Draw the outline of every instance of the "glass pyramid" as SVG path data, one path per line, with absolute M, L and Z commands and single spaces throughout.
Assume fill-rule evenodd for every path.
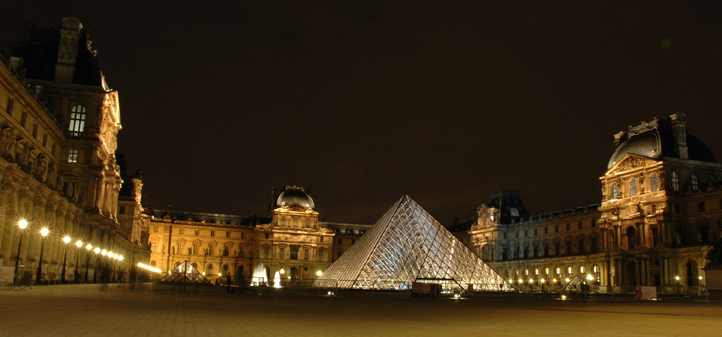
M 446 291 L 456 288 L 467 289 L 472 285 L 474 290 L 511 290 L 511 285 L 502 278 L 412 199 L 406 194 L 392 207 L 346 252 L 317 279 L 313 286 L 347 289 L 403 289 L 410 288 L 412 282 L 441 283 Z

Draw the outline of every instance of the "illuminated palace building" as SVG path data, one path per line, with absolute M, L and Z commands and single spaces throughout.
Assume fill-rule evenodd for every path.
M 154 210 L 150 225 L 151 265 L 164 271 L 171 270 L 186 261 L 212 281 L 219 279 L 237 282 L 250 282 L 254 276 L 252 271 L 262 264 L 268 281 L 278 272 L 283 275 L 283 282 L 309 282 L 315 279 L 324 271 L 367 231 L 370 225 L 321 222 L 312 197 L 303 187 L 286 186 L 278 194 L 273 189 L 272 198 L 266 217 L 245 217 L 232 215 Z
M 143 233 L 144 224 L 143 209 L 140 202 L 142 183 L 140 175 L 126 177 L 121 158 L 116 158 L 117 135 L 121 128 L 118 92 L 109 88 L 100 70 L 86 30 L 76 18 L 65 18 L 58 29 L 31 28 L 28 39 L 5 48 L 0 58 L 0 227 L 0 265 L 17 265 L 20 282 L 41 281 L 105 281 L 128 277 L 134 263 L 148 259 L 148 250 L 141 244 L 147 241 L 147 233 Z
M 591 205 L 530 217 L 517 191 L 500 191 L 479 207 L 477 220 L 467 230 L 457 231 L 458 235 L 494 269 L 521 289 L 558 289 L 568 280 L 589 280 L 594 292 L 631 292 L 633 286 L 658 286 L 659 291 L 667 293 L 684 292 L 697 292 L 704 283 L 705 256 L 711 242 L 720 236 L 722 213 L 720 206 L 722 198 L 722 165 L 716 163 L 711 151 L 697 138 L 687 133 L 685 116 L 682 112 L 671 115 L 668 119 L 655 119 L 614 135 L 616 149 L 609 161 L 605 174 L 600 177 L 602 194 L 601 205 Z

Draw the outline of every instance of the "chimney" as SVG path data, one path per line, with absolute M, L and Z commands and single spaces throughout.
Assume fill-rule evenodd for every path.
M 78 19 L 71 17 L 67 17 L 62 20 L 62 25 L 60 29 L 60 39 L 58 47 L 58 55 L 57 62 L 55 66 L 55 81 L 58 82 L 71 83 L 74 77 L 75 67 L 78 54 L 78 49 L 81 33 L 82 25 Z
M 686 115 L 682 112 L 678 112 L 670 116 L 670 120 L 673 132 L 674 147 L 674 151 L 676 156 L 681 159 L 688 159 L 688 148 L 686 142 L 687 133 L 686 128 Z

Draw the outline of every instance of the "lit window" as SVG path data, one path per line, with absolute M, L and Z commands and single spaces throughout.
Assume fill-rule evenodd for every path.
M 539 274 L 539 270 L 537 269 L 535 269 L 535 275 L 538 275 Z
M 698 190 L 699 188 L 699 184 L 697 175 L 693 174 L 692 173 L 691 182 L 692 186 L 692 190 Z
M 70 149 L 69 151 L 68 162 L 71 163 L 77 163 L 78 159 L 78 150 L 76 149 Z
M 549 268 L 545 268 L 545 274 L 548 275 L 549 273 Z
M 556 269 L 556 274 L 559 275 L 561 271 L 561 270 L 558 266 Z
M 584 273 L 585 272 L 585 268 L 586 267 L 582 266 L 580 268 L 580 273 Z
M 76 137 L 80 135 L 84 130 L 86 115 L 86 108 L 82 105 L 75 105 L 71 110 L 70 122 L 69 126 L 69 130 L 72 136 Z
M 195 229 L 195 235 L 198 236 L 199 234 L 199 229 Z
M 678 174 L 674 171 L 672 171 L 671 176 L 671 180 L 673 191 L 678 192 L 679 190 L 679 178 Z
M 568 267 L 567 269 L 567 273 L 571 275 L 573 270 L 572 267 Z
M 618 188 L 616 183 L 613 183 L 612 186 L 612 200 L 617 199 L 618 197 Z
M 633 178 L 630 182 L 630 197 L 636 196 L 637 194 L 637 180 Z
M 211 237 L 215 236 L 215 231 L 210 231 L 210 235 Z

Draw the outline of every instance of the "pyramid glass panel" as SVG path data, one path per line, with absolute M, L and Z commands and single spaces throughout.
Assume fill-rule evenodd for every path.
M 313 284 L 317 287 L 329 287 L 347 289 L 407 289 L 414 281 L 441 283 L 446 289 L 453 288 L 468 289 L 470 285 L 476 290 L 510 291 L 512 286 L 500 276 L 406 194 L 380 218 L 375 224 Z

